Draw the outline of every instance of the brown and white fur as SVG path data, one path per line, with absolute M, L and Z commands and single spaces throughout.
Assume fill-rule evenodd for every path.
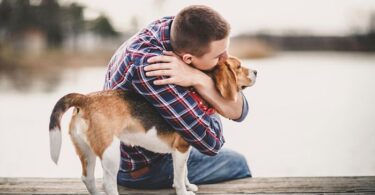
M 103 171 L 103 182 L 104 189 L 107 194 L 118 194 L 117 185 L 117 175 L 120 165 L 120 141 L 133 146 L 140 146 L 148 150 L 159 153 L 172 153 L 174 172 L 174 186 L 178 195 L 192 194 L 199 189 L 196 185 L 190 183 L 187 177 L 187 160 L 189 156 L 190 146 L 157 112 L 141 95 L 135 93 L 119 90 L 107 90 L 84 95 L 76 93 L 72 93 L 64 96 L 57 102 L 52 112 L 49 125 L 50 143 L 50 152 L 52 160 L 57 164 L 59 157 L 61 146 L 61 132 L 60 121 L 64 113 L 71 107 L 75 107 L 69 128 L 69 133 L 82 165 L 82 180 L 86 186 L 90 194 L 99 194 L 95 184 L 94 170 L 97 156 L 101 159 Z M 224 98 L 233 99 L 241 89 L 255 84 L 256 72 L 241 66 L 240 61 L 234 57 L 230 57 L 227 61 L 218 64 L 211 74 L 215 82 L 216 87 Z

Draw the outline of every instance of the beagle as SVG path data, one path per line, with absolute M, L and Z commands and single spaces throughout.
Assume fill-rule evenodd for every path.
M 63 114 L 71 107 L 75 107 L 69 127 L 69 133 L 78 155 L 81 161 L 82 169 L 82 180 L 90 194 L 99 194 L 95 184 L 94 170 L 97 155 L 100 158 L 103 169 L 103 185 L 104 189 L 107 194 L 118 194 L 117 185 L 117 175 L 120 165 L 120 141 L 133 146 L 140 146 L 148 150 L 159 153 L 172 153 L 172 157 L 174 162 L 174 186 L 178 195 L 192 194 L 199 189 L 196 185 L 190 183 L 187 177 L 187 162 L 190 146 L 157 112 L 141 95 L 123 90 L 105 90 L 84 95 L 76 93 L 71 93 L 64 96 L 56 103 L 51 114 L 49 127 L 50 143 L 50 154 L 53 161 L 57 164 L 59 157 L 61 146 L 61 129 L 60 122 Z M 231 57 L 224 62 L 220 62 L 210 74 L 214 81 L 217 89 L 224 98 L 234 99 L 239 91 L 254 84 L 256 77 L 256 71 L 243 67 L 237 58 Z

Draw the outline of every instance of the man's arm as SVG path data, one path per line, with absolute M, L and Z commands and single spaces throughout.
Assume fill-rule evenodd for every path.
M 236 121 L 239 121 L 235 119 L 244 118 L 241 116 L 246 116 L 247 110 L 241 109 L 245 106 L 246 100 L 243 95 L 243 99 L 239 92 L 235 100 L 227 100 L 222 97 L 217 90 L 213 81 L 210 77 L 201 71 L 191 66 L 184 63 L 178 56 L 174 55 L 170 56 L 164 55 L 159 55 L 161 56 L 156 56 L 149 59 L 148 62 L 151 63 L 160 62 L 155 64 L 150 65 L 145 68 L 147 76 L 166 76 L 161 79 L 155 80 L 154 84 L 158 85 L 162 85 L 173 84 L 185 87 L 189 87 L 193 86 L 204 99 L 209 103 L 223 116 L 227 118 L 233 119 Z
M 179 132 L 186 141 L 202 153 L 209 155 L 214 155 L 218 153 L 224 142 L 221 123 L 219 118 L 213 115 L 208 114 L 199 106 L 199 102 L 197 102 L 192 93 L 192 92 L 183 87 L 171 84 L 165 85 L 155 85 L 154 83 L 155 79 L 160 79 L 163 77 L 150 77 L 145 75 L 144 66 L 136 66 L 134 65 L 132 77 L 132 83 L 134 90 L 146 98 L 161 115 L 175 130 Z
M 228 100 L 223 98 L 220 94 L 216 88 L 214 81 L 207 75 L 200 71 L 198 71 L 195 79 L 192 79 L 195 81 L 193 85 L 194 87 L 201 96 L 209 103 L 223 116 L 230 119 L 238 119 L 242 116 L 244 100 L 241 93 L 237 93 L 237 98 L 234 100 Z

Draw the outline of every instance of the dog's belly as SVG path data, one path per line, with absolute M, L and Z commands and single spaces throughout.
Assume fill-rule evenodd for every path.
M 153 127 L 145 133 L 143 132 L 138 132 L 134 133 L 134 131 L 130 131 L 124 130 L 122 134 L 119 137 L 122 142 L 127 145 L 134 146 L 139 146 L 151 151 L 159 153 L 171 153 L 172 151 L 172 147 L 158 137 L 157 134 L 155 127 Z

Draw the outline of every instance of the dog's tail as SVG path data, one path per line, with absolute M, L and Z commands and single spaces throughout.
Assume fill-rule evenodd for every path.
M 50 154 L 53 161 L 57 164 L 58 161 L 61 148 L 61 129 L 60 122 L 63 115 L 70 107 L 80 107 L 83 105 L 86 96 L 81 94 L 75 93 L 71 93 L 62 97 L 55 105 L 51 114 L 50 119 L 49 127 L 50 143 Z

